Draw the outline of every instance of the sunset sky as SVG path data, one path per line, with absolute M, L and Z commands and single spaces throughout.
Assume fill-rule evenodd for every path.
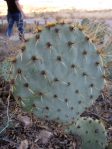
M 55 7 L 64 8 L 73 7 L 79 9 L 85 9 L 89 10 L 98 9 L 112 9 L 112 0 L 18 0 L 20 1 L 22 5 L 28 5 L 38 7 L 46 7 L 44 6 L 50 7 L 48 6 L 53 7 L 51 6 Z M 4 0 L 0 0 L 0 4 L 4 3 Z

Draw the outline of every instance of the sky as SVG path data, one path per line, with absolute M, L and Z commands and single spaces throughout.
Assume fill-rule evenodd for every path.
M 112 0 L 19 0 L 22 5 L 28 5 L 38 7 L 47 7 L 45 6 L 50 7 L 48 6 L 53 7 L 51 6 L 55 7 L 64 8 L 73 7 L 77 9 L 84 9 L 88 10 L 101 9 L 112 9 Z M 3 3 L 4 1 L 5 0 L 0 0 L 0 3 Z

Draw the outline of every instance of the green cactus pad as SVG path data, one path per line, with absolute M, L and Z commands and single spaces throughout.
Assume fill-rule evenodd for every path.
M 81 146 L 82 149 L 105 149 L 105 148 L 107 144 L 107 134 L 105 128 L 102 123 L 98 120 L 94 120 L 91 118 L 86 118 L 82 117 L 84 118 L 79 118 L 79 120 L 75 123 L 77 124 L 72 124 L 66 132 L 71 132 L 72 134 L 80 136 L 81 138 L 82 143 Z
M 78 29 L 74 29 L 73 27 L 66 24 L 61 25 L 57 25 L 52 27 L 48 26 L 44 29 L 27 43 L 26 48 L 22 49 L 21 55 L 17 57 L 16 61 L 13 62 L 14 72 L 13 76 L 15 80 L 15 86 L 14 95 L 22 99 L 22 105 L 28 109 L 30 109 L 26 107 L 33 107 L 33 111 L 38 117 L 46 119 L 55 120 L 66 123 L 70 122 L 79 117 L 81 113 L 85 111 L 86 108 L 93 104 L 99 95 L 104 86 L 104 69 L 100 59 L 100 57 L 96 50 L 95 46 L 90 42 L 88 37 L 86 37 L 84 33 Z

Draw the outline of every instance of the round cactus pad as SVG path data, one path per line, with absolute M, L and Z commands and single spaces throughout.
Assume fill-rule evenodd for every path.
M 107 144 L 107 134 L 102 122 L 98 120 L 93 120 L 92 118 L 88 118 L 82 117 L 77 120 L 76 124 L 72 124 L 69 128 L 69 129 L 65 131 L 70 132 L 75 135 L 79 135 L 81 137 L 82 145 L 82 149 L 105 149 L 105 148 Z
M 95 47 L 88 38 L 82 31 L 71 26 L 66 24 L 58 24 L 52 27 L 48 26 L 46 27 L 27 43 L 26 48 L 22 49 L 22 52 L 12 64 L 13 64 L 15 68 L 13 73 L 15 80 L 15 89 L 14 94 L 21 99 L 22 104 L 24 108 L 28 110 L 32 110 L 38 117 L 46 119 L 55 120 L 63 122 L 71 122 L 76 118 L 80 116 L 80 115 L 87 107 L 91 106 L 100 94 L 104 86 L 104 69 L 99 55 Z

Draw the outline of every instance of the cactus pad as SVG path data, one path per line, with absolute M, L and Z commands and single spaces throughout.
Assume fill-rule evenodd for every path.
M 71 125 L 67 131 L 71 132 L 71 133 L 76 135 L 76 134 L 80 136 L 81 137 L 82 145 L 82 147 L 81 145 L 82 149 L 105 149 L 105 148 L 107 144 L 107 134 L 105 129 L 103 125 L 100 121 L 96 120 L 94 120 L 91 118 L 86 118 L 82 117 L 84 118 L 79 118 L 79 119 L 76 123 L 76 124 Z
M 80 116 L 80 114 L 96 100 L 104 86 L 104 69 L 100 59 L 100 57 L 94 45 L 90 42 L 88 37 L 86 37 L 84 33 L 78 29 L 74 29 L 72 26 L 65 24 L 57 24 L 59 25 L 49 26 L 46 27 L 27 43 L 26 48 L 23 48 L 21 54 L 17 57 L 15 61 L 12 62 L 14 70 L 13 76 L 15 80 L 15 86 L 14 95 L 20 99 L 24 108 L 28 110 L 32 110 L 38 117 L 46 119 L 55 120 L 63 122 L 71 122 L 76 118 Z

